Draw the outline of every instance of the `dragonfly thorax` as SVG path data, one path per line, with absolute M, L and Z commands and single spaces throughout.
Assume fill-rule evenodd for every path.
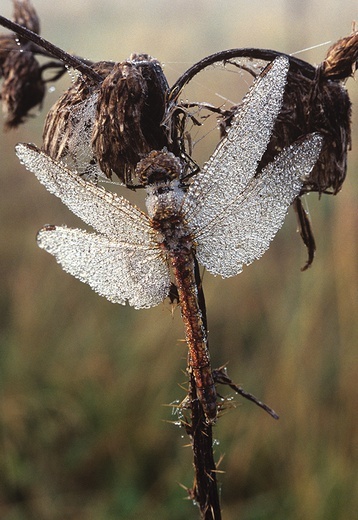
M 163 221 L 169 219 L 176 218 L 179 214 L 182 205 L 183 199 L 185 193 L 178 179 L 170 180 L 171 179 L 166 179 L 150 184 L 148 184 L 146 188 L 146 205 L 149 217 L 154 221 Z
M 178 214 L 182 204 L 184 193 L 180 180 L 182 170 L 180 160 L 172 153 L 165 151 L 153 151 L 137 164 L 136 172 L 147 191 L 146 202 L 149 217 L 155 221 L 159 221 L 167 219 Z

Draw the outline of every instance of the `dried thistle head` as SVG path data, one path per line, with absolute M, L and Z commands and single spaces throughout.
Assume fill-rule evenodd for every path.
M 322 72 L 325 77 L 332 79 L 345 79 L 354 74 L 358 63 L 358 33 L 354 23 L 352 34 L 339 40 L 329 48 L 327 55 L 321 66 Z
M 140 159 L 152 150 L 158 150 L 168 145 L 166 136 L 161 124 L 165 109 L 165 94 L 168 87 L 166 80 L 159 62 L 146 54 L 132 54 L 128 60 L 116 64 L 104 80 L 99 91 L 97 109 L 92 138 L 93 151 L 102 171 L 109 177 L 114 173 L 126 184 L 132 184 L 135 168 Z
M 5 124 L 6 129 L 16 127 L 23 122 L 30 109 L 37 105 L 41 104 L 45 93 L 45 89 L 40 67 L 32 52 L 26 50 L 29 45 L 27 41 L 20 41 L 15 34 L 8 36 L 0 36 L 0 77 L 4 77 L 0 95 L 6 119 Z M 14 6 L 14 21 L 26 27 L 34 32 L 38 33 L 40 27 L 39 20 L 35 11 L 29 0 L 13 0 Z M 21 43 L 21 50 L 18 45 Z
M 97 162 L 91 147 L 91 143 L 95 118 L 98 93 L 102 84 L 80 74 L 76 79 L 51 108 L 47 114 L 44 125 L 43 134 L 43 144 L 42 149 L 55 160 L 63 160 L 66 164 L 71 165 L 78 171 L 86 174 L 93 164 Z M 114 67 L 114 63 L 102 61 L 92 65 L 91 68 L 105 78 Z M 85 158 L 79 154 L 78 145 L 87 148 L 86 158 L 87 164 L 80 164 Z
M 312 132 L 319 132 L 324 138 L 322 150 L 318 160 L 304 184 L 301 195 L 312 191 L 320 193 L 337 194 L 340 190 L 346 177 L 347 167 L 347 152 L 351 145 L 351 104 L 348 93 L 343 83 L 355 71 L 358 55 L 358 34 L 354 34 L 340 40 L 329 49 L 326 58 L 320 66 L 315 69 L 314 74 L 310 77 L 302 71 L 290 71 L 281 112 L 274 127 L 273 134 L 267 150 L 262 159 L 260 167 L 264 167 L 282 147 L 290 144 L 300 136 Z M 307 214 L 303 208 L 300 196 L 292 203 L 297 214 L 299 232 L 308 252 L 308 258 L 302 270 L 307 269 L 313 262 L 316 247 L 310 221 Z
M 328 51 L 327 58 L 319 67 L 315 68 L 303 62 L 301 67 L 297 65 L 289 70 L 281 111 L 275 123 L 270 142 L 260 162 L 258 171 L 262 170 L 283 148 L 289 146 L 299 138 L 313 132 L 317 132 L 324 136 L 324 144 L 319 159 L 305 183 L 301 194 L 313 191 L 321 193 L 330 193 L 335 194 L 340 190 L 346 176 L 347 162 L 347 151 L 351 143 L 351 131 L 350 127 L 351 109 L 351 103 L 343 81 L 352 74 L 356 63 L 358 52 L 358 39 L 356 34 L 351 37 L 341 40 L 331 47 L 332 56 Z M 238 107 L 233 107 L 220 123 L 221 133 L 224 136 Z M 259 49 L 255 52 L 259 57 Z M 340 42 L 345 41 L 344 47 Z
M 313 191 L 321 193 L 336 193 L 340 190 L 346 175 L 347 163 L 347 150 L 350 145 L 350 127 L 351 105 L 347 91 L 340 81 L 331 81 L 322 75 L 319 67 L 312 79 L 299 72 L 289 72 L 282 108 L 274 127 L 271 140 L 259 166 L 261 170 L 283 148 L 290 145 L 300 137 L 309 133 L 317 132 L 324 136 L 324 144 L 318 161 L 304 184 L 302 194 Z
M 121 63 L 101 62 L 92 65 L 92 69 L 99 73 L 104 79 L 100 82 L 95 82 L 86 77 L 81 76 L 72 84 L 51 109 L 46 118 L 43 134 L 43 148 L 52 158 L 70 161 L 79 170 L 80 159 L 77 148 L 80 142 L 85 143 L 88 148 L 86 154 L 87 170 L 91 168 L 90 164 L 97 164 L 100 170 L 109 178 L 115 173 L 123 183 L 130 187 L 138 178 L 135 170 L 138 162 L 151 151 L 161 149 L 169 144 L 161 123 L 165 108 L 165 94 L 168 86 L 159 62 L 146 54 L 132 54 L 129 59 Z M 82 173 L 87 173 L 86 169 L 81 168 Z
M 281 111 L 274 126 L 270 141 L 258 167 L 258 173 L 284 148 L 290 145 L 301 137 L 313 132 L 319 132 L 324 138 L 324 143 L 318 160 L 304 184 L 299 197 L 295 199 L 293 205 L 297 215 L 299 231 L 308 251 L 308 259 L 303 270 L 310 266 L 313 260 L 315 251 L 315 241 L 308 216 L 303 207 L 300 197 L 306 193 L 314 191 L 320 193 L 335 194 L 339 192 L 346 177 L 347 165 L 347 152 L 351 145 L 351 103 L 344 82 L 356 70 L 358 55 L 358 33 L 354 30 L 353 34 L 340 40 L 329 49 L 326 58 L 320 66 L 314 67 L 301 60 L 290 58 L 290 65 Z M 237 56 L 266 61 L 272 59 L 281 53 L 259 49 L 243 49 L 237 51 Z M 221 136 L 225 135 L 226 130 L 239 107 L 235 107 L 225 112 L 220 122 Z
M 24 118 L 32 108 L 42 102 L 45 92 L 44 84 L 42 80 L 40 68 L 32 53 L 23 53 L 19 56 L 18 51 L 11 51 L 3 67 L 4 75 L 4 79 L 1 92 L 1 98 L 3 102 L 3 109 L 6 115 L 5 128 L 9 129 L 17 126 L 23 122 Z

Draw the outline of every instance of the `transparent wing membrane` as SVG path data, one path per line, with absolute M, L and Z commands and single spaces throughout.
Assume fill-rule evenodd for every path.
M 16 152 L 21 162 L 33 173 L 49 192 L 59 197 L 66 206 L 76 215 L 99 232 L 112 237 L 117 237 L 132 244 L 140 246 L 152 246 L 154 232 L 151 227 L 147 215 L 137 208 L 124 198 L 106 191 L 101 187 L 83 179 L 74 172 L 31 145 L 19 144 L 16 148 Z
M 87 232 L 82 230 L 63 227 L 48 226 L 39 231 L 37 241 L 39 246 L 54 256 L 63 269 L 83 282 L 89 284 L 92 289 L 112 302 L 123 304 L 127 303 L 136 308 L 145 308 L 157 305 L 168 295 L 170 282 L 168 267 L 159 250 L 152 250 L 144 249 L 116 240 L 111 240 L 105 236 Z
M 222 206 L 241 192 L 256 172 L 257 165 L 267 147 L 272 131 L 273 126 L 281 107 L 289 64 L 287 58 L 277 58 L 266 72 L 255 81 L 239 108 L 226 136 L 222 140 L 209 160 L 204 166 L 201 172 L 197 174 L 189 190 L 183 209 L 183 213 L 192 223 L 193 229 L 199 229 L 206 225 L 209 215 L 214 219 L 222 211 Z
M 282 225 L 289 206 L 299 193 L 302 186 L 301 178 L 310 173 L 320 153 L 322 141 L 318 135 L 311 135 L 304 141 L 287 148 L 259 174 L 255 176 L 258 164 L 269 142 L 273 127 L 281 106 L 288 68 L 288 60 L 283 57 L 275 60 L 269 69 L 256 80 L 240 107 L 227 135 L 221 142 L 212 156 L 190 186 L 183 207 L 183 214 L 195 238 L 197 258 L 210 272 L 226 277 L 238 274 L 242 268 L 261 256 L 268 249 L 270 242 Z
M 205 206 L 207 223 L 202 222 L 203 226 L 202 230 L 198 232 L 196 253 L 199 262 L 207 268 L 211 273 L 225 277 L 233 276 L 241 272 L 243 265 L 248 265 L 262 256 L 269 246 L 271 241 L 282 226 L 289 207 L 302 188 L 301 177 L 310 173 L 317 159 L 321 149 L 322 139 L 317 134 L 313 134 L 301 143 L 295 144 L 285 150 L 256 177 L 252 179 L 244 189 L 221 207 L 222 214 L 212 220 L 209 207 Z M 216 194 L 219 203 L 221 196 L 220 189 Z
M 17 154 L 26 167 L 35 174 L 42 184 L 53 194 L 60 198 L 69 208 L 75 214 L 101 234 L 92 234 L 81 230 L 49 226 L 40 231 L 38 235 L 38 245 L 55 256 L 65 270 L 82 281 L 89 284 L 94 290 L 111 301 L 123 304 L 127 301 L 136 308 L 149 307 L 159 304 L 167 295 L 169 290 L 169 272 L 165 255 L 158 246 L 160 237 L 156 231 L 151 228 L 149 219 L 145 214 L 125 199 L 103 189 L 85 180 L 31 145 L 21 145 L 16 146 Z

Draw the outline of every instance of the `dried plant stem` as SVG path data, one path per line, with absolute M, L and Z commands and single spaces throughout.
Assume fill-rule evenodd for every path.
M 32 31 L 16 23 L 11 21 L 0 15 L 0 25 L 5 27 L 24 38 L 34 43 L 39 47 L 33 51 L 43 54 L 42 50 L 47 51 L 48 55 L 56 58 L 67 64 L 93 80 L 99 82 L 103 81 L 103 77 L 96 72 L 82 60 L 62 50 Z
M 216 476 L 216 469 L 213 450 L 212 425 L 207 424 L 201 404 L 196 395 L 196 390 L 194 377 L 190 377 L 190 383 L 189 396 L 192 409 L 192 422 L 190 432 L 192 443 L 194 460 L 195 478 L 194 485 L 192 491 L 192 498 L 197 502 L 200 509 L 201 519 L 206 520 L 221 520 L 221 515 Z
M 214 459 L 213 447 L 212 424 L 207 423 L 202 406 L 197 396 L 195 379 L 188 365 L 188 371 L 190 375 L 189 382 L 189 400 L 191 408 L 191 423 L 188 432 L 192 440 L 194 470 L 195 476 L 193 488 L 189 494 L 197 503 L 199 507 L 202 520 L 221 520 L 221 514 L 216 475 L 216 467 Z M 195 257 L 195 276 L 198 293 L 198 303 L 202 316 L 202 320 L 206 333 L 208 332 L 207 321 L 206 307 L 198 263 Z

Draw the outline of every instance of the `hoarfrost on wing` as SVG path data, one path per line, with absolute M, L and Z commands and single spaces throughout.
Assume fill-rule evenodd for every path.
M 282 226 L 289 207 L 302 188 L 301 176 L 309 174 L 313 167 L 321 150 L 322 140 L 318 134 L 311 134 L 303 142 L 295 144 L 287 148 L 257 176 L 253 178 L 243 191 L 235 197 L 222 208 L 222 216 L 208 222 L 207 226 L 200 232 L 197 241 L 197 255 L 198 261 L 214 274 L 226 277 L 233 276 L 241 272 L 243 265 L 248 265 L 262 256 L 269 246 L 271 241 Z

